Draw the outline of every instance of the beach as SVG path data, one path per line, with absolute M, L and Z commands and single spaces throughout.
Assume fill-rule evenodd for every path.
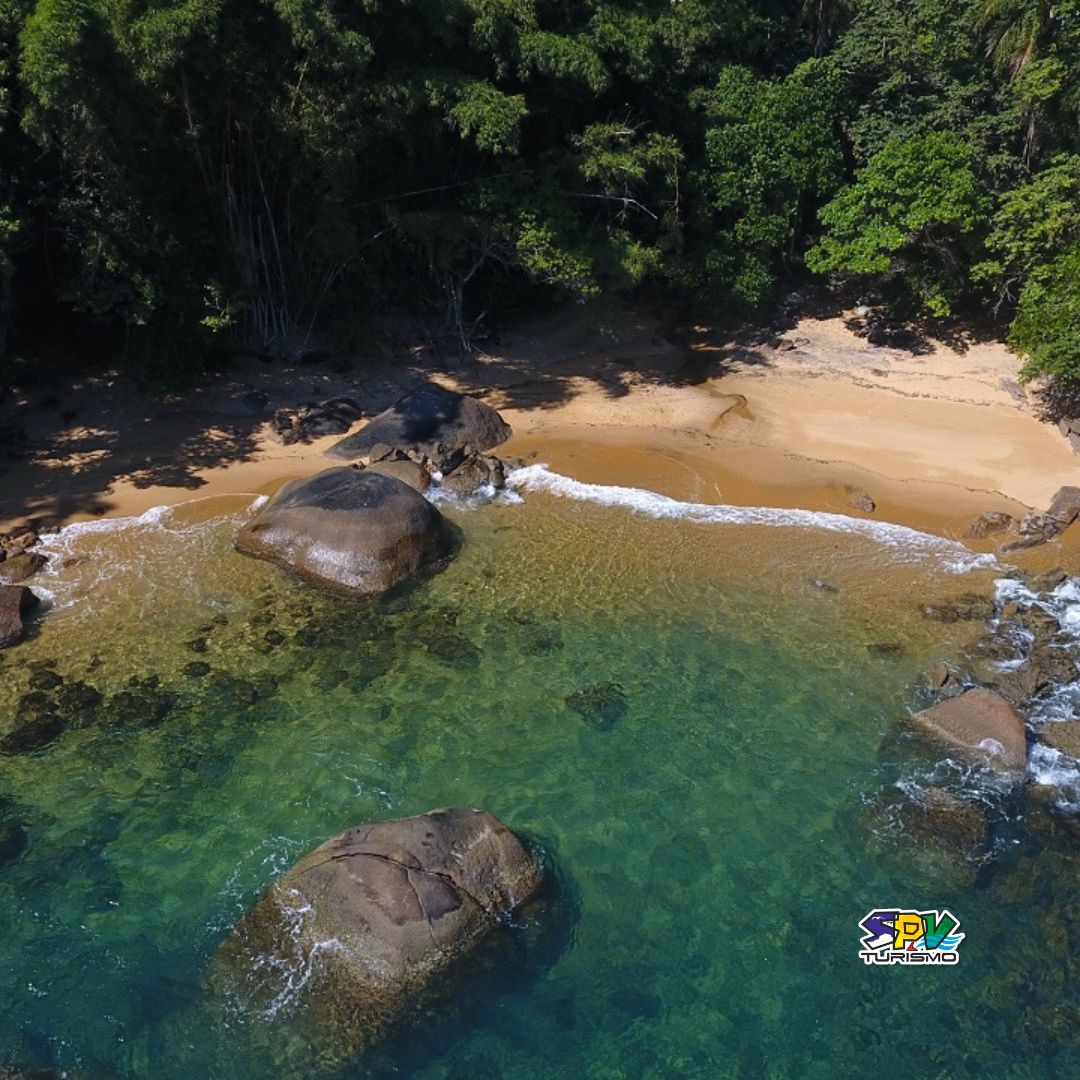
M 1016 382 L 1018 359 L 999 342 L 927 341 L 919 351 L 871 346 L 848 329 L 843 316 L 802 319 L 784 334 L 750 346 L 697 327 L 680 340 L 661 334 L 651 320 L 626 316 L 616 336 L 589 330 L 578 320 L 522 326 L 467 364 L 434 365 L 422 351 L 402 362 L 357 360 L 343 373 L 248 360 L 191 392 L 153 402 L 116 374 L 92 375 L 67 393 L 32 389 L 6 405 L 7 418 L 25 430 L 26 448 L 10 459 L 3 476 L 0 529 L 38 518 L 47 524 L 141 514 L 151 507 L 224 494 L 270 494 L 283 483 L 333 464 L 324 454 L 340 434 L 284 446 L 261 415 L 242 415 L 243 395 L 258 394 L 273 408 L 348 396 L 365 411 L 354 430 L 424 377 L 479 397 L 498 409 L 515 430 L 502 456 L 540 460 L 583 481 L 643 487 L 683 501 L 813 509 L 860 516 L 869 513 L 851 504 L 854 491 L 868 494 L 876 505 L 871 517 L 958 538 L 980 512 L 999 509 L 1019 518 L 1030 509 L 1044 509 L 1057 489 L 1076 480 L 1080 463 L 1055 426 L 1039 420 L 1033 403 Z M 67 428 L 58 419 L 70 403 L 77 415 Z M 1074 548 L 1068 531 L 1053 547 Z M 1045 553 L 1022 556 L 1043 562 Z

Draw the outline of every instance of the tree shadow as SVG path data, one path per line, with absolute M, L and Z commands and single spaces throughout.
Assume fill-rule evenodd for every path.
M 207 484 L 204 471 L 256 458 L 274 410 L 328 400 L 354 390 L 349 370 L 248 357 L 204 377 L 183 392 L 155 393 L 142 388 L 134 375 L 106 369 L 57 368 L 41 360 L 18 361 L 0 395 L 0 519 L 29 519 L 40 528 L 57 524 L 76 514 L 103 515 L 118 505 L 111 494 L 121 479 L 138 489 L 160 487 L 195 493 Z M 360 374 L 366 411 L 374 413 L 396 399 L 411 379 L 411 368 L 405 367 L 383 378 L 378 370 Z

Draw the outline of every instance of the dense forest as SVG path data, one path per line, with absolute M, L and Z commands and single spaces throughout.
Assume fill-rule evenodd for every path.
M 415 308 L 465 347 L 500 312 L 542 295 L 597 306 L 638 290 L 683 299 L 711 315 L 751 316 L 806 279 L 861 282 L 910 315 L 993 314 L 1034 373 L 1080 382 L 1080 3 L 1068 0 L 534 0 L 0 0 L 0 352 L 31 349 L 44 332 L 105 333 L 134 361 L 206 354 L 227 341 L 288 349 L 316 328 L 358 326 L 375 311 Z

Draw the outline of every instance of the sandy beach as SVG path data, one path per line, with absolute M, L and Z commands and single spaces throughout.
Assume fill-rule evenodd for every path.
M 678 343 L 663 335 L 650 319 L 628 317 L 617 336 L 591 331 L 574 319 L 521 326 L 468 365 L 431 366 L 431 357 L 416 352 L 406 363 L 355 359 L 342 373 L 250 360 L 182 395 L 151 401 L 116 374 L 95 375 L 69 387 L 35 386 L 4 401 L 0 422 L 22 433 L 1 474 L 0 523 L 4 528 L 33 519 L 47 525 L 102 516 L 124 516 L 209 495 L 272 492 L 284 481 L 328 466 L 325 451 L 340 435 L 284 446 L 264 419 L 271 410 L 346 395 L 361 405 L 367 420 L 424 376 L 481 397 L 501 411 L 516 433 L 501 454 L 540 461 L 582 480 L 644 487 L 687 501 L 808 508 L 865 516 L 851 501 L 853 490 L 868 493 L 876 504 L 872 516 L 955 538 L 983 511 L 1044 509 L 1056 489 L 1080 477 L 1080 462 L 1054 426 L 1041 421 L 1016 379 L 1018 359 L 998 342 L 924 340 L 917 349 L 877 348 L 860 339 L 837 317 L 801 319 L 790 331 L 747 344 L 694 327 Z M 260 415 L 245 415 L 252 393 L 265 403 Z M 1073 527 L 1049 551 L 1073 547 Z

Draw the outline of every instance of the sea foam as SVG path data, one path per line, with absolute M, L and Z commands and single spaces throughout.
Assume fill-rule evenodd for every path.
M 902 561 L 921 562 L 929 555 L 940 559 L 942 569 L 956 573 L 997 565 L 994 555 L 973 553 L 958 542 L 930 535 L 902 525 L 856 518 L 834 513 L 808 510 L 684 502 L 644 489 L 630 487 L 584 483 L 554 472 L 543 464 L 535 464 L 512 471 L 507 477 L 507 485 L 514 490 L 546 492 L 555 496 L 626 509 L 632 512 L 659 519 L 676 519 L 699 524 L 808 528 L 861 536 L 893 549 Z

